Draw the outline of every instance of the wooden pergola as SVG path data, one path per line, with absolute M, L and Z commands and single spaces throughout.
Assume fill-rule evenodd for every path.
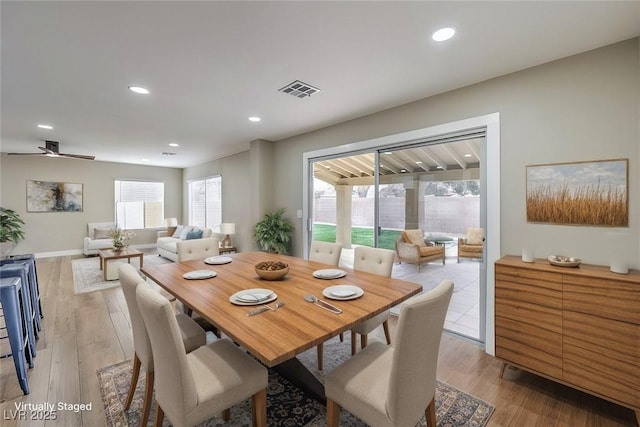
M 480 150 L 483 138 L 476 138 L 442 144 L 427 145 L 382 152 L 380 157 L 379 180 L 380 184 L 403 184 L 405 191 L 405 225 L 407 229 L 420 227 L 419 222 L 424 199 L 425 187 L 429 182 L 444 181 L 475 180 L 479 179 Z M 375 185 L 375 153 L 365 153 L 350 156 L 328 159 L 315 162 L 313 166 L 314 177 L 334 186 L 336 191 L 336 240 L 349 247 L 351 240 L 351 228 L 352 192 L 354 186 Z

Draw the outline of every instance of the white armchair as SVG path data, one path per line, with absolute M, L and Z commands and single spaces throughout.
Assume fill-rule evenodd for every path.
M 94 255 L 98 254 L 98 251 L 102 249 L 108 249 L 113 248 L 113 241 L 109 234 L 112 230 L 116 229 L 116 222 L 101 222 L 99 223 L 87 223 L 88 232 L 87 235 L 84 239 L 84 245 L 83 252 L 85 256 Z

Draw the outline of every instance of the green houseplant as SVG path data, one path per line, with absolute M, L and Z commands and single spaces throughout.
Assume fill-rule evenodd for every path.
M 295 228 L 284 216 L 285 210 L 284 208 L 272 213 L 267 213 L 262 220 L 255 225 L 254 231 L 254 235 L 259 246 L 266 252 L 273 253 L 286 254 L 288 249 L 289 244 L 292 238 L 292 234 Z
M 22 228 L 24 222 L 20 217 L 18 213 L 10 209 L 2 208 L 0 206 L 0 242 L 11 242 L 15 244 L 19 241 L 24 239 L 24 232 Z
M 15 245 L 19 241 L 24 239 L 24 233 L 23 228 L 24 222 L 20 217 L 18 213 L 10 209 L 7 209 L 0 207 L 0 242 L 2 246 L 1 255 L 4 256 L 8 254 Z

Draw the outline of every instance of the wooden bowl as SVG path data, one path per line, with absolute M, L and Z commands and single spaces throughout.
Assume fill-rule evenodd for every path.
M 271 261 L 265 261 L 267 262 L 262 262 L 255 265 L 255 270 L 259 277 L 264 280 L 275 281 L 279 280 L 283 280 L 289 271 L 289 265 L 282 263 L 278 263 Z

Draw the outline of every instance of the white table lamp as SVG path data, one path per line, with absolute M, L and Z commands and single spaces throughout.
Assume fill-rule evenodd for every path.
M 233 247 L 232 242 L 230 236 L 231 235 L 235 234 L 235 223 L 222 223 L 220 226 L 220 233 L 226 235 L 222 242 L 221 242 L 223 247 Z

